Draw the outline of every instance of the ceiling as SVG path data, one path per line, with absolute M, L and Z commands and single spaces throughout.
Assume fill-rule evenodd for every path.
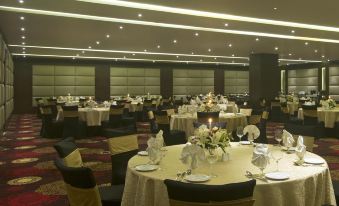
M 106 0 L 0 0 L 0 30 L 3 34 L 13 55 L 28 56 L 67 58 L 103 59 L 115 61 L 139 61 L 213 64 L 223 64 L 248 65 L 248 58 L 251 53 L 279 53 L 280 64 L 284 64 L 326 61 L 339 59 L 339 26 L 338 15 L 339 0 L 318 1 L 300 0 L 296 1 L 262 0 L 253 1 L 243 0 L 148 0 L 128 1 Z

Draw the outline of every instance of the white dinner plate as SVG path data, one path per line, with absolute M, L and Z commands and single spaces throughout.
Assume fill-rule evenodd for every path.
M 239 143 L 243 145 L 250 145 L 252 143 L 249 141 L 240 141 Z
M 158 169 L 158 166 L 157 165 L 145 164 L 141 164 L 143 165 L 139 165 L 135 166 L 135 169 L 138 171 L 144 172 L 153 171 Z
M 324 160 L 317 158 L 304 158 L 304 162 L 308 164 L 315 164 L 316 165 L 325 163 L 324 162 Z
M 140 151 L 139 150 L 138 155 L 143 156 L 148 156 L 148 152 L 146 151 Z
M 289 179 L 289 175 L 287 173 L 283 172 L 273 172 L 269 173 L 267 173 L 266 172 L 265 177 L 272 180 L 284 180 Z
M 210 178 L 210 176 L 203 174 L 194 174 L 192 175 L 188 175 L 184 177 L 186 178 L 184 178 L 186 181 L 199 183 L 200 182 L 205 182 L 209 180 Z
M 290 146 L 289 151 L 295 151 L 296 147 L 291 147 Z M 283 147 L 282 150 L 287 151 L 287 147 Z

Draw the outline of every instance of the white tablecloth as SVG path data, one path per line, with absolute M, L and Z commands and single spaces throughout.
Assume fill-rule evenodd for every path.
M 317 109 L 318 119 L 318 121 L 323 122 L 324 122 L 326 128 L 334 128 L 335 126 L 335 122 L 339 122 L 339 107 L 337 107 L 333 109 L 325 109 L 320 107 L 320 108 Z
M 196 113 L 193 115 L 188 114 L 182 115 L 177 115 L 179 114 L 173 115 L 171 116 L 170 125 L 171 130 L 178 130 L 185 131 L 187 137 L 192 136 L 194 132 L 193 122 L 197 121 L 197 117 Z M 234 130 L 239 126 L 246 126 L 247 124 L 247 120 L 245 115 L 238 113 L 237 114 L 231 113 L 222 113 L 222 111 L 219 115 L 219 121 L 222 122 L 226 122 L 226 127 L 229 132 L 230 132 Z
M 269 180 L 265 182 L 258 179 L 254 191 L 255 206 L 320 206 L 326 203 L 336 206 L 334 193 L 331 179 L 327 164 L 320 166 L 310 166 L 306 167 L 300 166 L 296 166 L 292 163 L 296 160 L 296 154 L 285 154 L 279 164 L 280 171 L 287 172 L 291 179 L 283 181 L 275 181 Z M 183 145 L 177 145 L 168 147 L 164 158 L 159 165 L 161 169 L 151 172 L 138 172 L 133 168 L 137 165 L 149 162 L 148 157 L 140 156 L 136 156 L 130 159 L 127 172 L 123 197 L 122 202 L 122 206 L 169 206 L 169 200 L 166 185 L 162 182 L 166 179 L 175 179 L 178 172 L 183 172 L 189 167 L 183 164 L 179 159 Z M 249 179 L 244 175 L 247 170 L 257 174 L 260 170 L 251 164 L 251 159 L 253 150 L 252 146 L 239 145 L 238 143 L 232 143 L 232 147 L 229 149 L 231 161 L 223 162 L 217 162 L 213 167 L 213 172 L 217 177 L 210 180 L 204 184 L 218 185 L 248 181 Z M 199 174 L 209 174 L 207 163 L 203 163 L 193 172 Z M 276 170 L 276 164 L 272 161 L 263 172 L 270 172 Z M 314 154 L 307 152 L 306 157 L 322 158 Z M 276 150 L 280 148 L 271 146 L 270 149 Z
M 104 121 L 108 121 L 109 119 L 109 108 L 80 108 L 78 109 L 79 115 L 79 120 L 84 121 L 87 123 L 87 126 L 101 126 L 101 122 Z M 63 116 L 63 111 L 62 109 L 58 111 L 58 112 L 56 120 L 58 121 L 62 121 L 64 117 Z
M 125 108 L 129 109 L 129 112 L 133 112 L 142 111 L 143 109 L 143 103 L 135 102 L 132 101 L 130 104 L 126 104 L 125 107 Z

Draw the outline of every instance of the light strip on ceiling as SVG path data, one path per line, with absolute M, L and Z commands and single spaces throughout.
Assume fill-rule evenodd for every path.
M 31 9 L 15 7 L 0 6 L 0 10 L 4 11 L 25 13 L 43 15 L 64 17 L 82 19 L 99 21 L 120 23 L 129 24 L 158 27 L 180 29 L 187 30 L 202 31 L 220 33 L 236 34 L 241 35 L 267 37 L 283 39 L 310 41 L 320 42 L 335 43 L 339 44 L 339 40 L 309 37 L 276 34 L 259 32 L 236 30 L 220 29 L 183 25 L 164 23 L 153 22 L 147 21 L 134 20 L 106 17 L 97 16 L 81 14 L 51 11 L 43 10 Z
M 248 57 L 224 56 L 204 55 L 192 54 L 172 53 L 149 52 L 132 51 L 112 50 L 95 49 L 79 48 L 56 47 L 43 46 L 25 45 L 24 45 L 7 45 L 10 47 L 30 48 L 48 49 L 59 50 L 63 50 L 82 51 L 96 52 L 111 53 L 117 53 L 136 54 L 155 55 L 174 56 L 178 56 L 197 57 L 216 58 L 235 59 L 244 59 L 248 60 L 249 59 Z
M 339 32 L 339 28 L 335 27 L 316 25 L 285 21 L 273 20 L 269 19 L 257 18 L 227 14 L 210 12 L 196 10 L 179 8 L 173 7 L 163 6 L 151 4 L 139 3 L 126 1 L 114 0 L 76 0 L 78 1 L 101 4 L 117 6 L 131 8 L 148 10 L 178 14 L 194 16 L 205 17 L 220 19 L 239 21 L 245 22 L 265 24 L 271 25 L 291 27 L 307 29 L 316 30 L 336 32 Z
M 157 62 L 163 62 L 182 63 L 189 63 L 204 64 L 231 65 L 240 65 L 247 66 L 249 65 L 245 63 L 219 62 L 215 62 L 197 61 L 193 61 L 173 60 L 162 60 L 154 59 L 126 58 L 103 57 L 89 56 L 74 56 L 60 55 L 56 55 L 36 54 L 30 54 L 16 53 L 12 53 L 13 56 L 23 56 L 42 57 L 47 57 L 66 58 L 86 59 L 90 59 L 109 60 L 114 60 L 133 61 L 138 61 Z
M 249 60 L 249 58 L 247 57 L 241 57 L 221 56 L 206 55 L 190 54 L 184 54 L 168 53 L 150 52 L 130 51 L 110 50 L 95 49 L 79 48 L 56 47 L 43 46 L 23 45 L 14 45 L 10 44 L 7 46 L 11 47 L 28 48 L 46 49 L 57 50 L 83 51 L 92 52 L 117 53 L 130 54 L 158 55 L 171 56 L 181 56 L 196 57 L 215 58 L 236 59 L 242 59 Z M 321 62 L 323 61 L 313 60 L 308 60 L 302 59 L 304 60 L 294 59 L 278 59 L 281 61 L 287 61 L 294 62 L 292 61 L 299 62 Z

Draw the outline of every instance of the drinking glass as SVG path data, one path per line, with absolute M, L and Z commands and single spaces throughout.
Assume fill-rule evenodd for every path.
M 238 126 L 240 127 L 237 127 L 236 134 L 239 138 L 239 143 L 241 140 L 241 139 L 244 135 L 243 131 L 243 127 L 242 126 Z
M 275 140 L 278 142 L 278 146 L 280 147 L 281 146 L 282 136 L 282 130 L 280 129 L 276 129 L 274 135 Z
M 283 157 L 284 153 L 278 150 L 274 150 L 269 154 L 271 154 L 271 158 L 275 161 L 276 165 L 276 171 L 279 172 L 279 162 Z
M 216 148 L 208 148 L 206 154 L 206 158 L 209 164 L 210 177 L 218 177 L 216 176 L 218 175 L 212 174 L 212 165 L 217 162 L 218 159 L 217 150 Z
M 267 166 L 268 162 L 267 160 L 262 163 L 264 164 L 258 165 L 254 164 L 259 170 L 260 168 L 261 173 L 258 175 L 263 178 L 265 176 L 264 171 L 264 170 Z

